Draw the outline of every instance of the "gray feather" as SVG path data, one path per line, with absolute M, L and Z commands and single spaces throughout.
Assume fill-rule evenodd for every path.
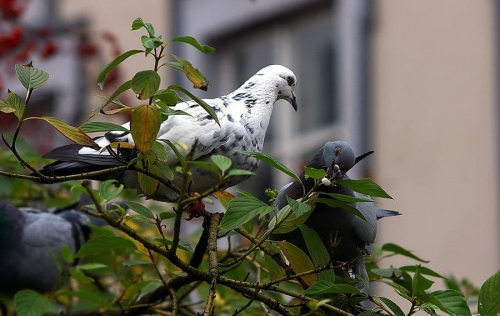
M 73 253 L 77 252 L 89 237 L 90 229 L 86 223 L 104 225 L 104 221 L 94 221 L 87 215 L 75 209 L 58 210 L 54 212 L 30 208 L 17 208 L 5 201 L 0 201 L 0 294 L 10 295 L 22 289 L 31 289 L 43 292 L 54 290 L 64 283 L 54 261 L 54 253 L 65 269 L 69 268 L 62 259 L 60 249 L 64 246 L 68 247 Z
M 346 262 L 359 258 L 352 265 L 353 271 L 368 283 L 368 276 L 364 262 L 365 247 L 373 243 L 377 233 L 377 219 L 388 216 L 400 215 L 399 212 L 378 209 L 373 202 L 357 202 L 352 205 L 364 216 L 365 220 L 342 208 L 330 207 L 324 204 L 317 204 L 305 222 L 305 224 L 316 231 L 326 247 L 334 261 Z M 356 157 L 353 150 L 347 142 L 339 141 L 327 142 L 324 147 L 320 149 L 306 166 L 321 169 L 330 172 L 330 176 L 337 179 L 349 179 L 346 173 L 358 162 L 373 152 Z M 275 205 L 280 209 L 287 205 L 286 195 L 294 199 L 302 198 L 303 194 L 302 183 L 307 192 L 313 188 L 314 180 L 306 178 L 303 172 L 300 177 L 302 184 L 297 181 L 288 184 L 282 187 L 275 201 Z M 296 245 L 307 253 L 307 248 L 299 229 L 285 234 L 274 234 L 271 238 L 275 240 L 286 240 Z M 317 190 L 322 192 L 342 194 L 360 198 L 370 198 L 370 197 L 353 191 L 339 185 L 329 187 L 322 185 Z M 334 174 L 337 169 L 339 174 Z

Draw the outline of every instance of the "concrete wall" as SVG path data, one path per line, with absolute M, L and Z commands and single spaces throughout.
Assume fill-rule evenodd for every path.
M 168 41 L 171 37 L 172 20 L 171 11 L 171 1 L 159 0 L 149 0 L 144 3 L 133 0 L 108 0 L 104 1 L 91 0 L 87 1 L 59 1 L 58 6 L 63 19 L 70 20 L 82 17 L 88 19 L 92 36 L 98 41 L 104 32 L 110 32 L 117 37 L 122 52 L 132 49 L 142 49 L 141 36 L 147 34 L 144 29 L 132 31 L 131 26 L 133 21 L 139 17 L 153 25 L 157 35 L 163 35 L 163 40 Z M 136 72 L 147 69 L 152 69 L 155 61 L 150 57 L 145 58 L 143 54 L 139 54 L 130 58 L 122 64 L 123 76 L 119 84 L 133 77 Z M 97 90 L 97 76 L 104 66 L 114 58 L 107 50 L 106 58 L 97 62 L 89 68 L 92 89 L 92 94 L 109 95 L 112 91 L 106 94 Z M 171 83 L 170 68 L 164 67 L 162 73 L 162 88 Z M 94 108 L 102 104 L 102 99 L 95 97 L 89 97 L 90 108 Z M 129 99 L 137 104 L 138 100 L 134 100 L 133 93 Z M 109 46 L 101 45 L 105 50 Z
M 396 200 L 382 203 L 381 207 L 402 211 L 403 216 L 384 220 L 381 225 L 377 243 L 395 242 L 411 250 L 425 259 L 431 260 L 429 267 L 446 274 L 453 273 L 458 277 L 470 277 L 477 286 L 500 268 L 498 137 L 498 97 L 496 36 L 495 11 L 492 1 L 416 1 L 404 2 L 381 0 L 375 5 L 372 53 L 372 143 L 376 153 L 373 158 L 376 179 Z M 386 264 L 394 262 L 391 257 Z

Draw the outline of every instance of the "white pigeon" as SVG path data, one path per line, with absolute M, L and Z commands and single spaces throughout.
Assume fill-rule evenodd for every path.
M 205 110 L 194 101 L 183 102 L 176 105 L 174 109 L 183 111 L 190 115 L 179 115 L 169 116 L 161 125 L 157 138 L 167 140 L 181 148 L 180 143 L 190 150 L 196 144 L 192 160 L 209 161 L 212 154 L 223 155 L 233 160 L 231 168 L 255 171 L 260 161 L 239 151 L 262 152 L 265 135 L 276 100 L 287 100 L 297 111 L 297 105 L 294 90 L 297 81 L 293 72 L 282 65 L 271 65 L 262 69 L 249 79 L 239 88 L 230 94 L 213 99 L 203 100 L 213 108 L 220 122 L 220 127 Z M 59 160 L 45 167 L 39 172 L 48 176 L 72 175 L 105 169 L 126 164 L 134 155 L 133 151 L 123 148 L 118 151 L 119 160 L 103 148 L 114 142 L 124 142 L 135 144 L 130 132 L 109 132 L 95 140 L 101 149 L 97 150 L 75 144 L 55 148 L 43 157 Z M 217 174 L 195 166 L 191 169 L 192 175 L 190 188 L 191 192 L 202 192 L 216 185 L 219 181 Z M 131 170 L 94 178 L 98 180 L 115 179 L 129 188 L 135 189 L 142 193 L 139 187 L 136 172 Z M 161 184 L 155 194 L 147 197 L 157 200 L 171 202 L 178 199 L 178 193 Z M 250 176 L 234 176 L 220 186 L 221 190 L 236 185 Z M 167 148 L 169 152 L 167 164 L 172 167 L 178 164 L 178 159 L 171 149 Z M 182 185 L 182 177 L 177 174 L 171 182 L 178 187 Z M 130 123 L 124 123 L 123 127 L 130 130 Z

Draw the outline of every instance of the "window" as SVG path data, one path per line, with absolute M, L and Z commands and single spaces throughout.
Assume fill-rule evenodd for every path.
M 299 107 L 297 114 L 288 106 L 282 106 L 281 101 L 277 101 L 266 137 L 264 152 L 273 156 L 298 173 L 302 170 L 305 155 L 318 150 L 326 141 L 331 140 L 333 136 L 340 137 L 339 132 L 336 98 L 335 68 L 336 48 L 334 34 L 334 16 L 329 5 L 327 10 L 311 10 L 283 18 L 276 18 L 253 27 L 227 34 L 212 37 L 210 44 L 216 47 L 218 53 L 213 57 L 218 58 L 209 71 L 213 86 L 219 89 L 213 93 L 218 95 L 235 89 L 258 70 L 269 64 L 282 64 L 289 67 L 296 73 L 298 82 L 296 92 Z M 262 163 L 257 171 L 257 175 L 242 183 L 239 187 L 255 194 L 265 201 L 264 188 L 278 188 L 290 178 Z

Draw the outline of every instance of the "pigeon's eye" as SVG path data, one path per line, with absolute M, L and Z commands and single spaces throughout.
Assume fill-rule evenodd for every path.
M 287 78 L 287 82 L 289 86 L 290 86 L 294 85 L 295 81 L 293 77 L 292 76 L 288 76 Z

